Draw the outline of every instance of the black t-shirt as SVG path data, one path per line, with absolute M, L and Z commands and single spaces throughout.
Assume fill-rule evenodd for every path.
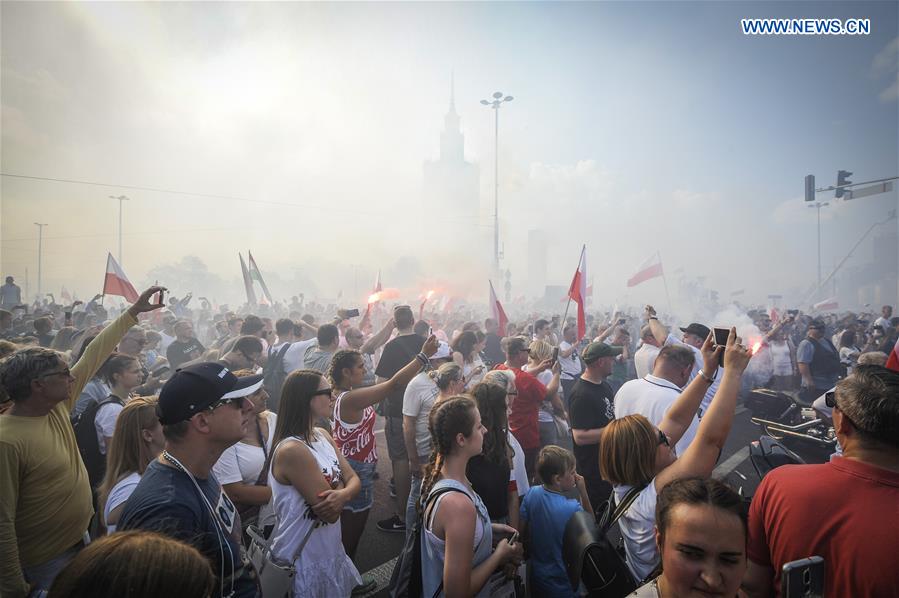
M 614 417 L 613 401 L 614 395 L 612 388 L 606 381 L 596 384 L 581 377 L 572 388 L 569 417 L 572 429 L 588 430 L 605 427 Z M 575 442 L 573 447 L 576 460 L 578 473 L 584 477 L 586 481 L 595 481 L 600 480 L 599 465 L 599 444 L 579 445 Z M 594 509 L 599 505 L 593 505 Z
M 116 530 L 140 529 L 157 531 L 194 546 L 207 558 L 217 579 L 213 596 L 220 597 L 222 585 L 219 581 L 223 578 L 224 596 L 231 592 L 231 572 L 237 570 L 233 580 L 235 596 L 241 598 L 257 597 L 261 595 L 256 573 L 242 551 L 239 541 L 241 530 L 240 520 L 236 509 L 212 474 L 206 479 L 195 479 L 214 510 L 221 525 L 222 540 L 212 514 L 186 473 L 153 460 L 148 467 L 134 491 L 125 504 Z
M 486 363 L 491 366 L 504 362 L 506 358 L 502 350 L 501 343 L 501 338 L 497 335 L 493 333 L 487 333 L 485 340 L 485 348 L 483 352 Z
M 176 340 L 171 343 L 167 350 L 166 355 L 172 370 L 176 369 L 182 364 L 201 357 L 205 350 L 204 346 L 196 339 L 191 339 L 185 342 Z
M 498 465 L 487 460 L 484 455 L 476 455 L 469 460 L 466 467 L 466 474 L 474 490 L 481 498 L 487 508 L 490 519 L 494 520 L 508 516 L 508 498 L 510 474 L 510 467 L 506 465 Z
M 416 355 L 421 352 L 425 339 L 416 334 L 412 334 L 397 337 L 386 344 L 375 371 L 376 376 L 389 379 L 405 366 L 409 364 Z M 406 385 L 393 390 L 388 396 L 386 401 L 387 407 L 387 415 L 391 417 L 403 418 L 402 405 Z

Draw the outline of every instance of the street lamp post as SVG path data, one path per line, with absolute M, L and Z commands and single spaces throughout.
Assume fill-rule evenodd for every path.
M 829 205 L 829 202 L 815 202 L 815 204 L 806 206 L 808 207 L 817 209 L 817 283 L 816 292 L 820 290 L 822 282 L 821 255 L 821 208 Z
M 38 250 L 38 263 L 37 286 L 37 294 L 39 301 L 42 297 L 42 234 L 43 228 L 49 224 L 35 222 L 34 224 L 39 227 Z
M 127 196 L 122 195 L 118 196 L 110 196 L 108 197 L 119 201 L 119 216 L 118 239 L 118 262 L 120 267 L 123 267 L 122 252 L 122 229 L 123 225 L 122 208 L 122 202 L 130 200 Z
M 512 96 L 503 96 L 502 92 L 494 92 L 492 101 L 484 100 L 479 101 L 482 105 L 489 106 L 495 111 L 495 167 L 494 190 L 494 272 L 499 273 L 499 239 L 498 216 L 498 127 L 499 109 L 502 104 L 513 100 Z

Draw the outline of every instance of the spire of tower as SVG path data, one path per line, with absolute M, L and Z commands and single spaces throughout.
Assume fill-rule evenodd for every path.
M 454 69 L 452 69 L 451 72 L 451 89 L 450 104 L 450 108 L 451 110 L 455 110 L 454 94 Z

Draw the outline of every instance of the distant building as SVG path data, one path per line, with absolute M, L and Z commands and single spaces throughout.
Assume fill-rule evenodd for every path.
M 437 211 L 432 213 L 437 217 L 446 216 L 449 232 L 468 230 L 474 239 L 478 234 L 480 202 L 479 191 L 479 168 L 476 164 L 465 161 L 464 148 L 464 137 L 460 125 L 460 118 L 454 105 L 454 81 L 451 85 L 451 90 L 449 110 L 444 119 L 444 128 L 440 140 L 440 154 L 437 160 L 424 162 L 424 205 Z

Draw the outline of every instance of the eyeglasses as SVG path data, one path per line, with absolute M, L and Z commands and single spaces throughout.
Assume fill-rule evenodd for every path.
M 55 371 L 42 374 L 37 379 L 41 379 L 58 375 L 63 375 L 66 377 L 71 377 L 71 373 L 69 368 L 64 369 Z
M 208 411 L 212 411 L 221 406 L 231 404 L 236 404 L 239 409 L 243 408 L 243 404 L 245 397 L 237 397 L 231 398 L 221 399 L 211 404 L 206 410 Z
M 659 436 L 659 446 L 664 445 L 668 447 L 670 447 L 670 442 L 666 434 L 660 429 L 658 430 Z
M 328 387 L 330 388 L 321 389 L 316 391 L 312 393 L 312 396 L 325 395 L 331 395 L 332 393 L 332 388 Z

